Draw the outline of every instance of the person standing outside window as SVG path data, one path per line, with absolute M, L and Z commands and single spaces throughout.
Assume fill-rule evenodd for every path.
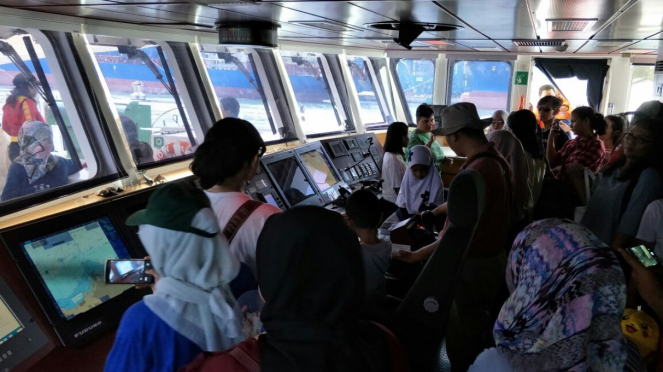
M 14 77 L 12 82 L 14 86 L 3 108 L 2 128 L 11 138 L 11 142 L 8 148 L 8 158 L 12 161 L 19 156 L 20 148 L 18 142 L 18 135 L 23 123 L 33 121 L 46 122 L 38 111 L 35 99 L 37 91 L 34 85 L 38 83 L 34 76 L 20 73 Z

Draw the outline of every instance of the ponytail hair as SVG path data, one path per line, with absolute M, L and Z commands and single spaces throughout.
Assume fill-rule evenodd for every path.
M 196 150 L 190 169 L 200 179 L 200 184 L 203 189 L 208 189 L 221 184 L 228 178 L 235 176 L 240 172 L 253 160 L 256 155 L 260 156 L 265 152 L 266 146 L 259 133 L 253 125 L 247 121 L 235 118 L 225 118 L 217 122 L 207 133 L 204 141 Z
M 595 112 L 591 107 L 583 106 L 584 107 L 579 107 L 572 111 L 574 112 L 579 119 L 583 120 L 585 119 L 589 119 L 591 128 L 597 135 L 604 135 L 607 130 L 607 124 L 602 114 Z
M 406 123 L 400 122 L 393 122 L 388 128 L 384 147 L 384 151 L 387 152 L 397 154 L 404 155 L 403 146 L 403 136 L 407 136 L 409 128 Z

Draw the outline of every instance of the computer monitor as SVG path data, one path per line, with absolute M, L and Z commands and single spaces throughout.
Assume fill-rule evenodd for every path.
M 19 365 L 28 359 L 43 347 L 48 344 L 48 339 L 40 328 L 1 277 L 0 278 L 0 371 L 11 370 Z
M 309 173 L 319 191 L 324 192 L 341 181 L 327 159 L 318 143 L 317 148 L 307 148 L 302 151 L 298 152 L 299 156 Z
M 322 199 L 302 168 L 294 152 L 290 151 L 273 154 L 270 156 L 263 157 L 262 161 L 265 168 L 269 173 L 290 207 L 301 205 L 324 205 Z
M 135 248 L 127 246 L 127 230 L 119 231 L 117 222 L 108 214 L 112 203 L 103 204 L 63 214 L 25 226 L 3 232 L 2 237 L 26 280 L 64 345 L 82 346 L 118 324 L 124 310 L 147 294 L 131 285 L 113 285 L 105 284 L 104 276 L 106 259 L 130 258 L 136 255 Z

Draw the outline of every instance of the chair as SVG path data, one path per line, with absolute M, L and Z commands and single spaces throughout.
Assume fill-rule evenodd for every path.
M 448 226 L 437 249 L 427 262 L 414 284 L 396 311 L 395 330 L 403 343 L 411 363 L 413 371 L 438 371 L 441 367 L 439 357 L 446 331 L 451 307 L 466 255 L 485 206 L 485 183 L 482 176 L 474 170 L 462 170 L 454 179 L 450 187 L 448 203 Z

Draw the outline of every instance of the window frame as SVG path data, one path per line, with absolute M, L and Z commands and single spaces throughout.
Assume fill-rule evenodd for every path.
M 655 63 L 644 63 L 631 63 L 629 67 L 629 73 L 628 90 L 626 99 L 624 105 L 625 109 L 624 113 L 635 112 L 628 110 L 631 99 L 631 96 L 633 84 L 633 78 L 635 70 L 633 69 L 636 67 L 651 67 L 655 69 Z M 654 84 L 656 84 L 656 72 L 654 69 Z M 654 93 L 650 92 L 653 100 L 654 98 Z
M 113 121 L 124 139 L 122 143 L 118 143 L 117 139 L 111 136 L 107 141 L 117 149 L 118 154 L 128 148 L 128 144 L 119 120 L 120 114 L 107 83 L 106 78 L 99 67 L 99 62 L 92 47 L 97 46 L 142 45 L 147 45 L 146 41 L 150 42 L 150 45 L 161 49 L 163 53 L 180 100 L 186 115 L 186 121 L 189 127 L 188 129 L 183 125 L 185 132 L 190 132 L 195 135 L 196 144 L 190 143 L 193 148 L 203 142 L 205 133 L 191 100 L 191 95 L 184 81 L 184 77 L 178 63 L 177 57 L 168 42 L 163 40 L 154 40 L 146 38 L 123 38 L 111 35 L 103 35 L 90 33 L 81 35 L 87 41 L 86 46 L 91 59 L 97 68 L 92 73 L 96 73 L 102 88 L 96 95 L 102 95 L 105 99 L 104 103 L 117 120 L 107 120 L 102 124 L 107 125 Z M 138 170 L 143 171 L 185 161 L 189 161 L 194 157 L 194 153 L 141 164 L 136 164 L 130 152 L 126 152 L 130 162 Z M 129 43 L 113 45 L 97 42 L 98 37 L 121 40 L 126 39 Z M 175 107 L 179 110 L 176 99 L 171 94 Z M 166 73 L 163 81 L 170 84 Z M 116 163 L 119 167 L 121 163 L 119 156 Z M 143 62 L 142 66 L 148 67 Z M 90 42 L 91 38 L 95 43 Z M 190 138 L 187 133 L 187 140 Z
M 513 86 L 514 72 L 514 61 L 512 60 L 495 58 L 485 59 L 457 58 L 448 60 L 447 74 L 448 78 L 446 84 L 446 91 L 445 104 L 449 105 L 451 101 L 453 78 L 453 69 L 456 64 L 460 62 L 502 62 L 507 63 L 510 67 L 510 76 L 508 82 L 507 99 L 506 106 L 503 110 L 509 112 L 511 105 L 511 98 Z
M 390 59 L 390 67 L 392 75 L 395 79 L 396 84 L 395 88 L 401 102 L 404 114 L 413 121 L 407 125 L 412 126 L 416 126 L 416 120 L 415 113 L 411 113 L 403 88 L 400 76 L 397 69 L 398 63 L 402 60 L 424 60 L 429 61 L 432 63 L 434 71 L 433 78 L 434 82 L 437 76 L 437 72 L 436 59 L 433 57 L 424 57 L 414 58 L 396 57 Z M 432 96 L 432 101 L 435 102 L 435 89 L 433 88 Z
M 370 131 L 381 130 L 387 127 L 390 123 L 390 118 L 393 122 L 393 116 L 385 98 L 385 95 L 382 89 L 384 85 L 379 84 L 379 80 L 375 72 L 372 61 L 368 57 L 357 55 L 346 55 L 346 61 L 349 62 L 355 59 L 361 59 L 367 72 L 367 76 L 372 87 L 372 89 L 377 99 L 378 106 L 384 121 L 377 123 L 369 123 L 363 122 L 363 117 L 362 120 L 366 131 Z M 361 100 L 359 103 L 359 108 L 361 111 Z M 361 112 L 360 117 L 361 119 Z
M 287 51 L 279 51 L 279 56 L 283 62 L 283 58 L 301 57 L 310 58 L 316 58 L 321 72 L 324 83 L 329 90 L 332 110 L 334 111 L 339 126 L 339 130 L 316 133 L 308 133 L 305 126 L 302 124 L 302 130 L 306 138 L 316 138 L 339 134 L 356 133 L 353 122 L 353 128 L 346 129 L 348 120 L 346 109 L 341 99 L 328 61 L 323 53 Z M 295 102 L 292 102 L 291 110 L 297 110 L 298 106 L 297 95 L 293 88 Z M 292 87 L 292 82 L 286 70 L 286 77 L 289 83 Z
M 279 130 L 285 127 L 283 120 L 276 104 L 276 99 L 270 83 L 261 57 L 257 51 L 253 48 L 240 48 L 226 47 L 217 45 L 200 43 L 198 46 L 202 59 L 202 53 L 218 53 L 215 51 L 208 51 L 205 47 L 213 48 L 218 47 L 225 50 L 228 53 L 245 53 L 250 60 L 253 67 L 253 71 L 254 75 L 257 79 L 256 84 L 261 87 L 265 97 L 261 97 L 264 106 L 265 102 L 270 109 L 266 113 L 271 124 L 273 124 L 277 131 L 276 135 L 282 138 L 274 140 L 265 141 L 266 144 L 275 144 L 290 141 L 282 137 Z M 211 99 L 217 108 L 221 109 L 218 95 L 216 93 L 208 69 L 204 68 L 204 75 L 211 89 Z M 218 121 L 222 118 L 213 113 L 213 117 Z M 286 129 L 281 130 L 285 133 Z
M 116 159 L 118 155 L 117 149 L 112 146 L 108 148 L 111 158 L 107 165 L 100 157 L 104 152 L 100 139 L 104 144 L 109 145 L 107 130 L 101 120 L 94 121 L 90 119 L 90 109 L 95 110 L 100 103 L 94 94 L 85 70 L 82 65 L 81 58 L 74 43 L 70 32 L 61 32 L 26 28 L 22 28 L 38 41 L 45 58 L 49 61 L 49 68 L 55 79 L 62 103 L 69 101 L 68 106 L 75 108 L 70 112 L 65 105 L 66 112 L 88 167 L 88 178 L 68 183 L 60 187 L 5 201 L 0 202 L 0 220 L 9 215 L 80 192 L 127 176 L 126 172 Z M 57 84 L 57 79 L 61 79 L 65 84 Z M 102 132 L 97 132 L 94 126 L 99 126 Z M 83 85 L 77 85 L 79 78 Z M 91 115 L 98 120 L 99 115 Z M 100 133 L 103 138 L 99 139 Z

